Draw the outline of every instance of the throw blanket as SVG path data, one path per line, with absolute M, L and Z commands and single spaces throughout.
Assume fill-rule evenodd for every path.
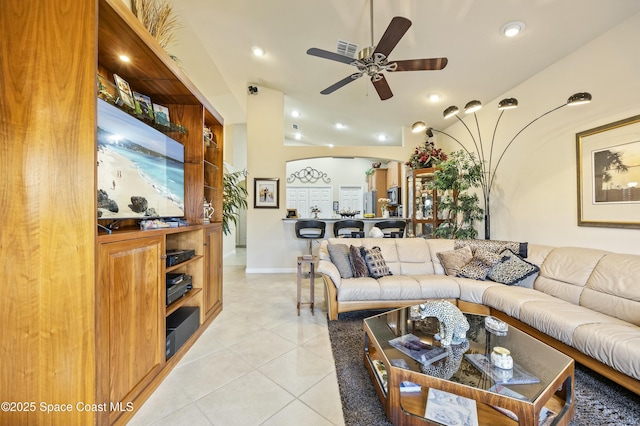
M 513 242 L 509 241 L 489 240 L 474 239 L 472 240 L 456 240 L 453 248 L 458 249 L 468 245 L 475 254 L 476 249 L 480 248 L 493 253 L 500 253 L 505 249 L 509 249 L 522 258 L 526 258 L 528 253 L 528 243 Z

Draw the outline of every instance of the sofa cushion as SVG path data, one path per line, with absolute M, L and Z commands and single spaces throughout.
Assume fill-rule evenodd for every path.
M 539 291 L 532 289 L 515 286 L 505 286 L 501 284 L 492 282 L 493 286 L 486 289 L 482 296 L 482 304 L 498 310 L 505 313 L 513 318 L 520 319 L 520 312 L 523 305 L 533 301 L 539 301 L 551 303 L 558 300 L 554 297 Z
M 502 260 L 502 257 L 498 254 L 478 248 L 475 252 L 472 259 L 459 270 L 458 275 L 462 277 L 480 280 L 485 280 L 490 269 Z
M 329 253 L 331 262 L 336 266 L 340 274 L 341 278 L 353 278 L 353 272 L 349 255 L 350 255 L 349 248 L 346 244 L 334 244 L 326 246 Z
M 392 268 L 392 272 L 396 275 L 434 274 L 435 272 L 432 261 L 431 250 L 426 240 L 422 238 L 394 238 L 389 240 L 393 240 L 396 244 L 396 249 L 399 267 L 397 272 Z M 389 260 L 385 255 L 385 259 L 391 268 L 392 266 L 389 262 Z
M 391 275 L 391 273 L 382 255 L 380 248 L 376 246 L 370 249 L 365 248 L 361 248 L 361 252 L 369 272 L 370 276 L 377 279 L 381 277 Z
M 343 279 L 337 296 L 338 302 L 353 301 L 367 301 L 380 300 L 380 286 L 377 280 L 370 277 L 360 277 L 362 278 Z
M 571 303 L 556 299 L 554 302 L 543 301 L 529 302 L 522 305 L 520 312 L 520 320 L 542 332 L 570 346 L 574 346 L 573 341 L 574 332 L 579 326 L 596 323 L 610 323 L 623 325 L 626 323 L 617 319 Z
M 631 324 L 625 325 L 619 324 L 599 323 L 579 326 L 575 331 L 573 342 L 575 348 L 601 362 L 636 379 L 640 380 L 640 340 L 640 330 Z
M 473 258 L 473 254 L 469 246 L 464 246 L 464 247 L 457 249 L 438 252 L 437 255 L 444 268 L 446 275 L 452 276 L 456 276 L 462 267 L 468 263 Z
M 354 278 L 369 277 L 369 272 L 366 263 L 361 253 L 360 248 L 352 245 L 349 248 L 350 256 L 350 260 Z
M 493 281 L 508 285 L 513 285 L 527 277 L 536 273 L 539 272 L 539 267 L 521 258 L 509 249 L 506 249 L 499 254 L 503 259 L 503 260 L 490 269 L 486 277 Z
M 636 325 L 640 327 L 640 285 L 638 285 L 638 277 L 640 277 L 640 256 L 628 254 L 616 254 L 610 253 L 601 258 L 587 282 L 586 287 L 580 297 L 580 305 L 618 318 Z
M 420 298 L 425 299 L 456 299 L 460 297 L 460 288 L 455 278 L 444 275 L 417 275 L 413 277 L 419 284 L 421 291 Z

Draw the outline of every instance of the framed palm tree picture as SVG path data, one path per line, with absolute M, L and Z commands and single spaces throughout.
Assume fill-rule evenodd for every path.
M 640 228 L 640 115 L 577 133 L 576 137 L 578 200 L 578 226 L 630 228 Z

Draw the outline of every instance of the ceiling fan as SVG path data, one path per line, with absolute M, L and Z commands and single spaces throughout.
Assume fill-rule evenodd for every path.
M 356 59 L 333 52 L 315 48 L 308 49 L 307 54 L 355 66 L 358 71 L 335 83 L 320 92 L 325 95 L 329 94 L 366 74 L 369 76 L 381 100 L 387 100 L 393 96 L 391 89 L 382 72 L 414 71 L 429 70 L 442 70 L 448 63 L 448 58 L 432 58 L 392 61 L 387 60 L 389 55 L 413 23 L 408 19 L 403 17 L 394 17 L 387 28 L 377 45 L 373 45 L 373 0 L 371 0 L 370 14 L 371 28 L 371 46 L 362 49 L 358 54 Z

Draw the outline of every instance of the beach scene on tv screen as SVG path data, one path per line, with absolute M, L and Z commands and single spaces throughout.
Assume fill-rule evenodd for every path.
M 98 219 L 144 218 L 157 217 L 184 217 L 184 147 L 178 142 L 104 101 L 98 100 L 97 158 L 98 182 Z

